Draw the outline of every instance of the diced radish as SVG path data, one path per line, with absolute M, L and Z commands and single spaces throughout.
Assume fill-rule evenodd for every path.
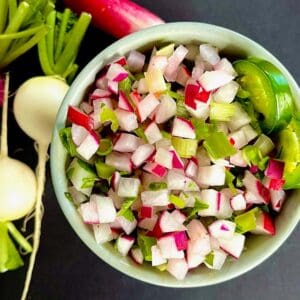
M 214 70 L 216 71 L 207 71 L 202 74 L 199 79 L 199 81 L 202 87 L 207 91 L 211 91 L 221 87 L 227 84 L 232 81 L 234 77 L 223 71 L 219 70 Z
M 93 226 L 93 230 L 96 242 L 99 244 L 103 244 L 104 243 L 113 240 L 113 235 L 110 227 L 109 224 L 96 224 L 94 225 Z
M 231 118 L 231 119 L 227 124 L 230 130 L 230 131 L 234 131 L 250 123 L 251 122 L 251 118 L 249 116 L 241 106 L 239 103 L 235 102 L 231 105 L 234 105 L 235 107 L 235 113 Z
M 107 90 L 96 88 L 98 89 L 95 89 L 89 97 L 90 102 L 92 100 L 93 100 L 101 98 L 109 98 L 111 96 L 111 92 Z
M 89 114 L 92 113 L 93 109 L 92 105 L 90 105 L 90 104 L 86 102 L 82 102 L 79 107 L 80 107 L 80 108 L 85 114 Z
M 95 84 L 95 86 L 100 89 L 107 90 L 108 86 L 108 80 L 105 75 L 105 73 L 103 73 L 96 79 Z
M 262 234 L 271 235 L 275 235 L 275 225 L 268 213 L 262 211 L 258 211 L 260 212 L 256 214 L 256 228 L 253 230 L 251 230 L 251 233 L 256 234 Z
M 121 133 L 117 138 L 117 139 L 114 144 L 113 148 L 115 151 L 122 152 L 134 152 L 140 145 L 142 140 L 134 135 L 132 134 L 125 133 Z
M 164 123 L 165 122 L 176 114 L 176 112 L 177 108 L 176 103 L 170 96 L 166 95 L 162 95 L 160 98 L 160 103 L 158 107 L 157 108 L 155 115 L 155 122 L 158 124 Z
M 158 220 L 158 216 L 157 215 L 153 215 L 153 217 L 149 218 L 145 218 L 139 221 L 138 226 L 139 227 L 143 229 L 150 230 L 148 231 L 153 231 L 155 226 L 156 225 Z
M 254 202 L 251 202 L 258 204 L 262 203 L 267 204 L 270 202 L 271 198 L 270 191 L 252 174 L 248 171 L 245 171 L 245 176 L 243 179 L 243 183 L 249 193 L 250 192 L 254 197 Z M 250 200 L 246 198 L 247 202 Z
M 112 199 L 110 197 L 106 197 L 94 194 L 90 196 L 90 201 L 95 201 L 96 205 L 97 205 L 98 215 L 100 223 L 107 223 L 114 222 L 116 218 L 116 210 L 113 203 Z
M 206 103 L 198 101 L 195 100 L 195 106 L 196 108 L 194 109 L 186 105 L 186 108 L 187 110 L 193 117 L 205 120 L 209 117 L 210 108 L 209 107 L 209 102 Z
M 178 69 L 178 70 L 176 78 L 176 82 L 183 86 L 185 86 L 188 80 L 190 79 L 191 75 L 190 71 L 188 69 L 185 65 L 180 65 Z
M 72 139 L 75 145 L 78 146 L 83 142 L 88 135 L 89 133 L 84 127 L 77 125 L 74 123 L 73 122 L 71 129 L 71 131 Z
M 270 159 L 268 162 L 268 163 L 267 167 L 265 171 L 265 175 L 271 178 L 272 179 L 282 179 L 283 176 L 284 166 L 285 165 L 283 161 L 276 160 L 274 159 Z
M 231 207 L 230 203 L 230 199 L 224 194 L 221 192 L 219 192 L 217 196 L 217 217 L 220 218 L 225 218 L 223 219 L 229 218 L 232 216 L 233 210 Z
M 91 117 L 84 113 L 78 108 L 73 106 L 69 106 L 68 108 L 67 117 L 68 121 L 75 124 L 83 127 L 88 131 L 89 131 L 93 129 L 93 121 L 91 118 Z
M 220 186 L 225 184 L 225 170 L 226 170 L 224 166 L 214 165 L 210 166 L 202 166 L 198 167 L 198 171 L 197 182 L 204 185 L 213 186 Z
M 130 159 L 130 155 L 126 153 L 121 153 L 113 152 L 106 156 L 105 160 L 106 164 L 113 166 L 118 170 L 121 171 L 131 172 L 132 170 L 132 164 Z
M 218 240 L 212 236 L 210 236 L 210 241 L 211 249 L 214 250 L 219 250 L 220 248 L 220 246 Z
M 185 203 L 185 207 L 194 207 L 196 199 L 196 198 L 200 199 L 201 195 L 200 192 L 189 192 L 185 191 L 180 193 L 179 198 L 181 198 Z
M 113 94 L 118 95 L 118 82 L 116 81 L 108 80 L 108 90 L 113 93 Z
M 200 89 L 200 85 L 196 82 L 190 81 L 188 81 L 185 88 L 185 104 L 189 107 L 195 110 L 196 110 L 196 103 L 195 99 L 197 94 L 198 94 Z
M 149 115 L 153 112 L 160 103 L 158 99 L 156 98 L 154 94 L 150 93 L 137 104 L 137 109 L 138 117 L 140 121 L 141 122 L 145 121 Z
M 116 209 L 120 209 L 122 205 L 123 201 L 123 199 L 122 198 L 118 196 L 117 192 L 112 189 L 109 189 L 108 194 L 108 195 L 112 200 Z
M 162 71 L 159 69 L 151 69 L 151 70 L 145 73 L 145 78 L 148 89 L 150 93 L 154 93 L 161 92 L 166 90 L 166 83 L 165 83 Z
M 129 95 L 131 100 L 136 107 L 141 100 L 142 100 L 141 95 L 136 91 L 134 91 L 129 94 L 131 95 Z
M 116 63 L 111 63 L 106 74 L 107 79 L 113 81 L 118 82 L 123 80 L 128 77 L 128 73 L 121 65 Z
M 212 254 L 213 256 L 213 264 L 211 265 L 205 261 L 204 262 L 207 267 L 211 269 L 220 270 L 222 267 L 227 257 L 227 255 L 224 251 L 220 250 L 213 250 Z
M 283 190 L 270 190 L 271 197 L 271 201 L 272 209 L 275 211 L 279 212 L 281 208 L 286 197 L 285 191 Z
M 168 261 L 164 258 L 163 258 L 160 250 L 158 246 L 155 245 L 151 247 L 152 261 L 152 266 L 158 266 L 167 262 Z
M 239 84 L 237 82 L 233 81 L 232 81 L 221 87 L 216 91 L 213 94 L 213 98 L 215 102 L 222 103 L 231 103 L 234 99 L 237 93 L 239 88 Z
M 191 179 L 180 173 L 173 170 L 171 170 L 168 172 L 167 179 L 168 189 L 171 190 L 175 190 L 194 191 L 199 191 L 199 186 Z
M 221 249 L 233 257 L 237 259 L 238 259 L 242 252 L 244 248 L 245 238 L 245 236 L 241 234 L 235 233 L 234 233 L 233 237 L 229 239 L 219 239 L 220 247 Z
M 130 102 L 127 98 L 127 97 L 122 90 L 121 92 L 120 90 L 119 94 L 118 103 L 118 107 L 122 109 L 130 112 L 134 112 L 134 110 Z
M 237 75 L 237 74 L 231 63 L 229 62 L 227 58 L 222 58 L 218 63 L 214 65 L 214 69 L 216 70 L 223 71 L 234 77 L 238 76 Z
M 112 228 L 111 226 L 111 229 L 113 240 L 116 240 L 121 234 L 122 233 L 121 230 L 120 230 L 116 228 Z
M 198 80 L 199 80 L 200 76 L 204 73 L 205 69 L 204 65 L 202 62 L 200 63 L 195 64 L 194 68 L 192 69 L 192 73 L 191 75 L 193 79 Z
M 127 60 L 126 60 L 125 56 L 122 56 L 118 58 L 111 63 L 113 63 L 118 64 L 122 66 L 125 66 L 127 64 Z
M 144 131 L 145 135 L 147 139 L 150 144 L 153 144 L 158 141 L 162 139 L 163 137 L 158 127 L 155 122 L 151 122 Z
M 79 205 L 87 200 L 86 194 L 85 196 L 81 191 L 79 191 L 73 186 L 69 186 L 68 188 L 68 192 L 71 196 L 73 202 L 77 205 Z
M 79 147 L 76 148 L 77 153 L 86 160 L 89 160 L 97 151 L 99 147 L 100 142 L 100 138 L 98 136 L 95 132 L 90 131 L 83 141 L 82 142 Z
M 117 217 L 114 222 L 109 223 L 110 226 L 112 230 L 118 230 L 120 234 L 122 227 L 120 223 L 119 222 Z
M 173 169 L 182 169 L 184 168 L 184 164 L 183 162 L 176 151 L 174 150 L 169 150 L 169 151 L 172 155 L 172 165 Z
M 184 59 L 185 56 L 187 55 L 188 51 L 183 45 L 179 45 L 175 50 L 168 60 L 168 64 L 164 72 L 164 75 L 167 81 L 172 82 L 173 82 L 176 80 L 178 68 L 181 63 Z
M 216 65 L 220 60 L 220 57 L 218 53 L 218 49 L 208 44 L 202 44 L 199 46 L 200 58 L 212 65 Z
M 246 209 L 246 203 L 247 205 L 245 198 L 242 194 L 239 194 L 235 196 L 230 199 L 230 204 L 233 210 L 236 211 L 242 210 Z
M 176 218 L 172 214 L 167 211 L 164 211 L 161 216 L 159 220 L 160 223 L 159 224 L 162 231 L 164 233 L 179 231 L 185 230 L 185 226 L 184 226 L 176 220 Z
M 117 191 L 119 183 L 121 176 L 119 172 L 115 171 L 112 176 L 111 181 L 111 186 L 114 191 Z
M 148 88 L 145 78 L 141 78 L 138 82 L 137 90 L 139 94 L 145 94 L 149 92 L 148 89 Z
M 203 236 L 197 239 L 188 241 L 187 254 L 187 260 L 189 268 L 194 268 L 200 265 L 204 260 L 206 255 L 211 252 L 210 239 L 208 235 Z
M 169 204 L 168 191 L 163 189 L 162 190 L 154 191 L 145 191 L 141 192 L 141 198 L 144 206 L 162 206 L 167 205 Z
M 84 223 L 89 224 L 99 224 L 99 218 L 98 214 L 97 205 L 95 201 L 90 201 L 88 202 L 80 204 L 79 211 L 82 217 Z
M 161 178 L 165 176 L 167 173 L 167 169 L 164 167 L 156 163 L 148 163 L 142 168 L 146 171 L 152 174 Z
M 143 218 L 152 218 L 154 214 L 154 210 L 153 207 L 149 206 L 142 206 L 140 210 L 140 217 Z
M 155 147 L 153 145 L 149 144 L 143 144 L 138 147 L 132 155 L 131 158 L 131 160 L 135 167 L 139 167 L 140 166 L 148 159 L 153 155 L 155 151 Z
M 208 229 L 210 234 L 215 238 L 218 239 L 220 238 L 224 239 L 228 239 L 232 238 L 235 231 L 236 225 L 235 223 L 230 221 L 224 220 L 218 220 L 209 225 Z
M 236 166 L 242 167 L 246 167 L 247 166 L 247 162 L 245 160 L 243 156 L 242 151 L 238 150 L 234 155 L 230 156 L 230 163 Z
M 191 121 L 183 118 L 181 117 L 176 117 L 173 122 L 172 135 L 175 136 L 186 138 L 194 139 L 196 137 L 195 133 L 195 129 Z
M 132 248 L 130 251 L 131 256 L 132 258 L 136 263 L 141 265 L 143 262 L 144 258 L 142 252 L 140 248 Z
M 182 250 L 186 250 L 187 248 L 188 243 L 188 239 L 186 235 L 185 231 L 178 231 L 180 232 L 175 232 L 173 233 L 173 237 L 174 237 L 177 248 L 179 251 Z
M 143 205 L 143 204 L 140 198 L 137 198 L 133 203 L 131 207 L 132 211 L 136 211 L 136 212 L 140 211 L 140 210 Z
M 203 147 L 199 147 L 197 151 L 196 157 L 197 158 L 198 166 L 198 167 L 209 166 L 211 165 L 211 161 L 209 156 L 205 148 Z
M 160 140 L 155 143 L 157 149 L 162 148 L 167 149 L 165 150 L 170 150 L 174 149 L 172 145 L 171 140 L 166 138 L 164 138 Z
M 171 169 L 173 168 L 173 156 L 174 154 L 168 150 L 167 150 L 163 148 L 158 148 L 155 154 L 154 158 L 155 162 L 162 166 L 166 168 Z
M 125 197 L 123 198 L 130 197 L 137 197 L 139 190 L 140 184 L 140 180 L 137 178 L 129 178 L 121 177 L 119 182 L 118 191 L 117 193 L 119 197 Z
M 159 70 L 163 73 L 164 73 L 166 68 L 168 64 L 168 60 L 167 56 L 157 55 L 153 55 L 155 56 L 152 56 L 149 62 L 149 63 L 148 67 L 147 72 L 151 71 L 150 72 L 154 69 L 158 69 Z
M 285 180 L 283 179 L 276 179 L 265 177 L 265 181 L 267 182 L 264 182 L 265 186 L 271 190 L 278 191 L 282 189 L 285 183 Z
M 221 193 L 215 190 L 211 189 L 205 189 L 201 191 L 201 202 L 202 202 L 208 205 L 209 207 L 205 209 L 199 211 L 198 214 L 199 215 L 204 217 L 205 216 L 216 216 L 218 212 L 218 200 L 220 199 L 221 195 Z
M 181 259 L 169 259 L 168 262 L 167 267 L 167 271 L 178 280 L 183 280 L 185 277 L 188 271 L 188 266 L 185 259 L 183 258 Z
M 161 252 L 162 257 L 167 259 L 176 258 L 184 258 L 184 251 L 182 250 L 179 251 L 177 248 L 175 240 L 173 235 L 169 234 L 159 238 L 157 241 L 157 245 L 159 248 Z
M 118 216 L 117 219 L 125 233 L 128 235 L 132 233 L 135 229 L 137 225 L 137 221 L 135 218 L 133 221 L 129 221 L 129 220 L 122 216 Z
M 187 164 L 185 168 L 185 172 L 186 176 L 190 177 L 191 178 L 196 177 L 198 172 L 198 164 L 197 159 L 189 159 Z
M 243 130 L 240 129 L 240 130 L 233 132 L 228 136 L 230 142 L 236 149 L 240 149 L 249 143 L 248 142 L 248 141 Z
M 200 220 L 194 219 L 186 225 L 187 229 L 187 233 L 191 241 L 196 240 L 198 240 L 197 239 L 205 237 L 208 233 L 205 227 L 201 222 Z
M 130 112 L 119 108 L 115 110 L 115 113 L 117 117 L 119 125 L 122 130 L 130 132 L 138 128 L 138 124 L 136 115 L 134 114 L 136 113 Z
M 176 209 L 171 213 L 171 214 L 174 219 L 179 223 L 182 224 L 186 221 L 186 217 L 180 210 Z
M 119 236 L 116 242 L 116 246 L 119 253 L 123 256 L 127 256 L 128 253 L 133 245 L 135 241 L 135 239 L 134 238 L 130 236 L 122 235 L 123 236 Z
M 145 61 L 145 55 L 140 52 L 139 52 L 135 50 L 131 50 L 127 58 L 127 64 L 131 72 L 141 72 L 143 68 Z

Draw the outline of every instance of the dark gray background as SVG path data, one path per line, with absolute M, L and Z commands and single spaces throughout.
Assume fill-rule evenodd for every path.
M 292 300 L 300 298 L 300 286 L 299 282 L 300 264 L 300 231 L 298 227 L 284 245 L 268 260 L 251 272 L 227 283 L 205 288 L 183 289 L 170 289 L 151 286 L 130 278 L 114 270 L 89 251 L 74 233 L 64 217 L 56 201 L 48 172 L 44 201 L 45 207 L 41 243 L 34 271 L 29 295 L 30 299 L 56 300 L 65 299 L 144 299 L 206 299 L 210 300 L 217 299 L 271 299 L 275 300 L 280 299 Z M 250 0 L 246 1 L 236 0 L 183 0 L 160 0 L 142 0 L 136 1 L 151 9 L 167 21 L 198 21 L 216 24 L 226 27 L 241 33 L 253 39 L 263 45 L 269 50 L 291 71 L 297 82 L 300 82 L 300 4 L 299 0 Z M 36 156 L 32 146 L 32 141 L 23 135 L 15 124 L 11 112 L 9 118 L 9 134 L 10 154 L 14 157 L 22 160 L 34 167 L 36 163 Z M 98 30 L 90 29 L 79 55 L 79 61 L 82 66 L 101 50 L 115 40 Z M 0 300 L 19 299 L 23 283 L 26 269 L 22 269 L 0 275 Z M 12 86 L 12 91 L 25 79 L 33 75 L 40 74 L 35 51 L 33 51 L 11 66 Z

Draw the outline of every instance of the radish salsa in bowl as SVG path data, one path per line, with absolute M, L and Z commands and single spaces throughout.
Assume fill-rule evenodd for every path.
M 105 50 L 84 69 L 71 88 L 59 113 L 51 153 L 52 176 L 59 201 L 70 222 L 82 239 L 104 260 L 127 274 L 151 283 L 170 286 L 200 286 L 220 282 L 245 272 L 274 252 L 297 224 L 299 217 L 299 204 L 290 190 L 300 188 L 300 122 L 295 114 L 297 86 L 285 69 L 265 50 L 253 42 L 231 31 L 210 25 L 190 23 L 175 23 L 152 28 L 125 38 Z M 198 37 L 189 38 L 192 28 L 199 30 Z M 253 52 L 249 53 L 242 49 L 247 43 L 251 44 Z M 58 168 L 64 176 L 64 180 L 56 179 Z M 260 247 L 265 252 L 254 258 Z M 239 41 L 231 48 L 229 44 L 235 39 Z M 64 158 L 57 160 L 57 153 L 63 154 Z M 162 33 L 169 38 L 161 40 Z M 176 37 L 175 28 L 180 28 Z

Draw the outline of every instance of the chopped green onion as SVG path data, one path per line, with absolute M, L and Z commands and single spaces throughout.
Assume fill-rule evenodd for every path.
M 196 197 L 195 196 L 195 201 L 194 206 L 195 207 L 186 209 L 187 217 L 187 221 L 191 221 L 190 220 L 196 217 L 197 213 L 201 210 L 203 210 L 209 208 L 209 205 L 200 201 L 201 200 Z
M 138 128 L 134 130 L 134 132 L 137 136 L 141 138 L 146 142 L 148 142 L 147 138 L 144 132 L 144 129 L 142 127 L 138 127 Z
M 251 210 L 239 215 L 234 218 L 234 222 L 236 223 L 236 232 L 243 234 L 256 228 L 256 215 L 259 211 L 259 208 L 256 207 L 252 209 Z
M 74 202 L 73 198 L 71 194 L 72 193 L 66 192 L 64 194 L 67 200 L 68 200 L 72 203 L 74 203 Z
M 246 145 L 242 150 L 242 155 L 247 164 L 251 166 L 252 165 L 258 166 L 259 162 L 263 159 L 262 155 L 258 147 L 254 145 Z
M 184 101 L 184 96 L 178 93 L 174 93 L 179 96 L 178 97 L 176 103 L 177 107 L 176 116 L 182 117 L 185 118 L 189 118 L 190 116 L 186 108 Z M 177 99 L 173 96 L 176 96 L 172 93 L 168 92 L 168 93 L 171 97 Z
M 225 170 L 225 182 L 226 184 L 230 189 L 233 195 L 236 195 L 237 193 L 236 189 L 233 183 L 233 182 L 235 178 L 235 177 L 229 170 Z
M 72 139 L 71 132 L 71 127 L 66 127 L 68 128 L 63 128 L 59 131 L 59 135 L 62 143 L 66 150 L 70 155 L 72 157 L 76 156 L 77 155 L 76 146 L 73 141 Z
M 207 123 L 202 119 L 192 118 L 191 120 L 193 125 L 195 129 L 196 137 L 197 140 L 200 141 L 207 138 L 212 132 L 216 131 L 216 128 L 214 124 L 211 124 Z
M 211 252 L 205 256 L 205 261 L 208 265 L 213 266 L 214 259 L 214 255 L 213 251 Z
M 137 239 L 138 246 L 140 247 L 144 257 L 145 261 L 150 261 L 152 260 L 152 256 L 151 247 L 155 245 L 156 245 L 156 239 L 152 237 L 150 237 L 140 234 L 138 234 Z
M 273 150 L 275 146 L 271 139 L 267 136 L 263 134 L 261 134 L 258 138 L 254 144 L 260 151 L 263 156 L 267 155 L 268 154 Z
M 105 156 L 112 152 L 113 146 L 112 141 L 109 139 L 101 139 L 100 142 L 99 149 L 97 150 L 97 154 L 100 156 Z
M 232 155 L 236 153 L 237 151 L 229 142 L 227 137 L 226 136 L 223 132 L 213 132 L 206 138 L 203 144 L 204 147 L 207 151 L 210 156 L 214 159 L 218 159 L 227 157 Z
M 153 191 L 159 191 L 157 190 L 167 189 L 167 184 L 164 182 L 151 182 L 149 185 L 149 189 Z
M 236 106 L 230 103 L 220 103 L 212 102 L 210 105 L 210 120 L 213 121 L 230 121 L 230 120 L 234 115 L 236 111 Z
M 185 158 L 189 158 L 196 155 L 198 145 L 198 141 L 193 139 L 188 139 L 176 137 L 173 136 L 171 140 L 173 146 L 180 157 Z
M 112 166 L 106 164 L 100 160 L 97 160 L 95 164 L 97 173 L 100 178 L 107 179 L 111 178 L 111 177 L 115 171 L 115 168 Z
M 114 111 L 108 107 L 107 106 L 103 106 L 101 110 L 100 117 L 101 122 L 103 123 L 107 122 L 111 122 L 111 128 L 113 132 L 116 132 L 118 130 L 119 124 L 117 117 Z
M 125 218 L 129 221 L 131 222 L 134 221 L 135 218 L 133 213 L 130 208 L 131 208 L 132 204 L 136 201 L 136 198 L 125 198 L 125 199 L 122 204 L 121 209 L 119 211 L 117 215 L 119 216 L 123 216 Z
M 96 178 L 92 178 L 86 177 L 88 178 L 83 178 L 82 181 L 81 189 L 93 188 L 92 187 L 94 186 L 95 182 L 98 179 Z
M 129 95 L 131 91 L 132 87 L 132 82 L 128 76 L 127 78 L 126 78 L 119 82 L 118 86 L 118 90 L 123 92 L 126 94 L 124 95 Z
M 163 130 L 162 129 L 161 133 L 163 137 L 163 138 L 168 139 L 170 140 L 172 137 L 173 136 L 169 133 Z
M 170 196 L 169 194 L 169 202 L 173 204 L 180 209 L 181 209 L 185 207 L 185 201 L 183 200 L 179 197 L 171 194 Z

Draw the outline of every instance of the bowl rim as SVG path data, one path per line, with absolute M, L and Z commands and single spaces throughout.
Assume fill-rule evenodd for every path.
M 83 231 L 75 224 L 74 220 L 70 215 L 64 203 L 66 200 L 59 197 L 59 193 L 61 182 L 60 176 L 57 176 L 55 166 L 57 159 L 56 150 L 60 142 L 56 131 L 60 129 L 59 124 L 66 121 L 66 111 L 73 92 L 76 88 L 75 85 L 85 78 L 90 69 L 95 69 L 94 65 L 98 58 L 109 52 L 113 49 L 126 45 L 132 41 L 139 39 L 143 39 L 143 36 L 147 34 L 158 34 L 159 32 L 177 29 L 183 31 L 189 31 L 198 27 L 202 29 L 210 30 L 212 29 L 235 36 L 244 41 L 252 44 L 274 59 L 284 72 L 291 86 L 292 91 L 300 99 L 300 89 L 292 75 L 273 54 L 256 42 L 249 38 L 235 31 L 219 26 L 211 24 L 198 22 L 173 22 L 155 26 L 136 32 L 116 41 L 98 53 L 81 71 L 77 76 L 66 95 L 60 108 L 56 118 L 50 152 L 50 158 L 51 176 L 56 198 L 64 214 L 71 226 L 78 236 L 86 245 L 94 253 L 103 261 L 115 269 L 132 278 L 158 286 L 178 288 L 186 288 L 210 286 L 224 282 L 240 276 L 248 272 L 258 266 L 276 252 L 279 248 L 288 238 L 299 222 L 300 216 L 294 218 L 287 228 L 285 236 L 276 243 L 275 243 L 252 264 L 242 268 L 238 271 L 233 273 L 227 274 L 217 280 L 212 280 L 208 282 L 191 283 L 183 281 L 177 281 L 177 284 L 168 282 L 160 281 L 153 279 L 154 275 L 146 278 L 139 277 L 139 274 L 135 274 L 114 260 L 99 256 L 90 244 Z M 180 29 L 176 28 L 180 25 Z

